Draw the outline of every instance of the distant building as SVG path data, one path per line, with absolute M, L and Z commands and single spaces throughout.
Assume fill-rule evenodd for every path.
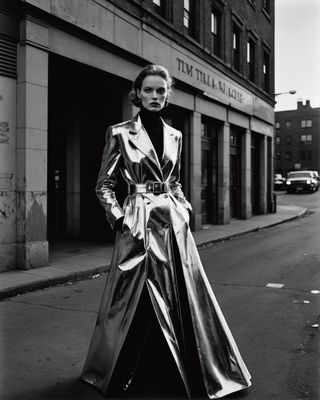
M 207 224 L 228 224 L 231 218 L 249 219 L 253 214 L 265 214 L 273 209 L 272 182 L 273 178 L 274 92 L 274 0 L 83 0 L 0 0 L 0 257 L 0 270 L 33 268 L 48 264 L 49 242 L 62 239 L 113 240 L 113 233 L 107 226 L 104 213 L 97 200 L 94 192 L 107 126 L 130 118 L 137 111 L 130 103 L 127 96 L 133 79 L 143 66 L 152 63 L 165 65 L 172 73 L 176 83 L 174 96 L 163 117 L 183 133 L 182 182 L 185 193 L 193 205 L 192 230 L 198 230 Z M 123 186 L 119 198 L 125 198 L 127 188 Z
M 307 100 L 304 105 L 302 101 L 297 101 L 297 109 L 293 110 L 281 111 L 275 113 L 276 128 L 275 145 L 275 172 L 285 176 L 289 171 L 302 170 L 315 170 L 320 171 L 320 107 L 316 108 L 312 108 L 309 100 Z

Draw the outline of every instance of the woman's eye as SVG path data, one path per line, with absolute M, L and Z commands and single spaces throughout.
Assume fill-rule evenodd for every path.
M 163 88 L 160 89 L 159 88 L 157 92 L 160 94 L 164 94 L 165 93 L 165 89 Z

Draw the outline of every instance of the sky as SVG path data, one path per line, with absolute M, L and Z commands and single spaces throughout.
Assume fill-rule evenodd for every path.
M 320 0 L 275 0 L 275 93 L 287 92 L 290 90 L 296 90 L 297 94 L 283 94 L 275 97 L 276 102 L 275 111 L 292 110 L 297 108 L 297 101 L 302 99 L 303 103 L 309 98 L 312 107 L 320 107 Z

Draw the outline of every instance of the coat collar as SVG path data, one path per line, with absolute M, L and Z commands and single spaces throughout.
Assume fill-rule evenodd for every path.
M 165 123 L 161 117 L 164 129 L 164 142 L 163 158 L 159 161 L 159 160 L 150 138 L 143 126 L 139 114 L 138 114 L 131 120 L 130 137 L 130 141 L 156 165 L 162 173 L 162 167 L 161 165 L 162 161 L 167 162 L 169 155 L 173 150 L 172 146 L 176 144 L 174 129 Z

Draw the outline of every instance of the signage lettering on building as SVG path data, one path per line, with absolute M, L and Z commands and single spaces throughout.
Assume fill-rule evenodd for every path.
M 177 58 L 177 67 L 178 71 L 183 73 L 199 82 L 220 93 L 240 103 L 242 103 L 244 99 L 244 94 L 236 88 L 232 86 L 227 82 L 221 78 L 217 78 L 217 77 L 206 72 L 197 67 L 186 62 L 179 58 Z
M 203 89 L 205 93 L 225 101 L 227 101 L 233 104 L 239 108 L 249 110 L 252 105 L 252 96 L 248 93 L 228 80 L 223 78 L 219 73 L 203 68 L 199 65 L 192 63 L 177 56 L 176 61 L 176 67 L 179 77 L 192 84 Z

